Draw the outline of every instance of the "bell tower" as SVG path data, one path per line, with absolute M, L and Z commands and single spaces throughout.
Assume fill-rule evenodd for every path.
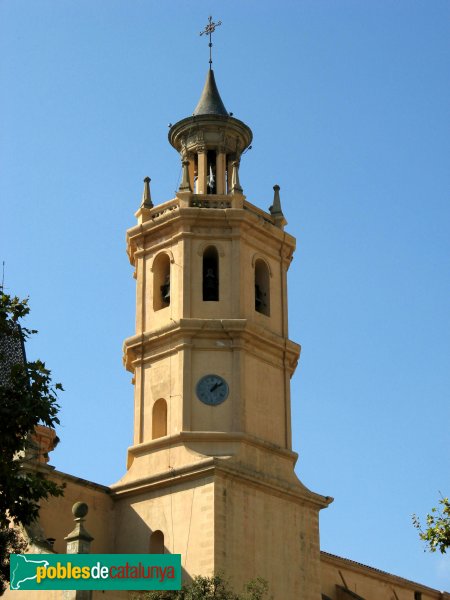
M 294 471 L 297 454 L 292 451 L 290 381 L 300 354 L 300 347 L 288 338 L 287 273 L 295 248 L 295 239 L 284 230 L 286 223 L 281 207 L 278 185 L 274 187 L 273 203 L 268 213 L 247 201 L 240 183 L 239 168 L 242 155 L 252 142 L 251 128 L 225 110 L 211 67 L 194 114 L 170 126 L 169 141 L 179 154 L 182 165 L 181 183 L 175 198 L 153 206 L 149 178 L 145 178 L 142 204 L 136 214 L 138 224 L 127 231 L 127 249 L 137 283 L 135 334 L 124 342 L 124 363 L 134 376 L 134 444 L 128 449 L 127 474 L 112 488 L 117 504 L 116 552 L 145 552 L 160 551 L 181 553 L 185 576 L 223 571 L 238 587 L 258 575 L 267 580 L 275 600 L 320 600 L 320 568 L 318 512 L 332 500 L 311 492 L 301 484 Z

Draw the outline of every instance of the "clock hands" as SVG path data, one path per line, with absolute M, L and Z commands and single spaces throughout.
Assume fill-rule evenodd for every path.
M 198 399 L 206 405 L 215 406 L 226 400 L 229 394 L 229 389 L 227 381 L 219 375 L 211 374 L 207 374 L 199 379 L 196 386 L 196 394 Z
M 216 382 L 210 389 L 210 391 L 211 393 L 215 391 L 218 387 L 222 386 L 224 382 L 222 381 L 220 382 Z

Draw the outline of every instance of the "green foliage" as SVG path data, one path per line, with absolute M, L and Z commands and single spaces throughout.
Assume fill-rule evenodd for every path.
M 139 600 L 260 600 L 269 599 L 268 594 L 268 585 L 266 581 L 260 578 L 252 581 L 246 584 L 243 594 L 237 594 L 232 590 L 228 581 L 222 575 L 218 574 L 210 577 L 196 576 L 191 583 L 183 586 L 181 590 L 177 591 L 155 591 L 147 592 L 139 596 Z
M 10 568 L 10 564 L 9 555 L 12 553 L 24 553 L 27 547 L 27 543 L 23 538 L 18 528 L 7 528 L 0 530 L 0 597 L 7 588 L 9 582 Z
M 20 320 L 29 313 L 28 301 L 2 293 L 0 299 L 0 358 L 2 366 L 0 384 L 0 439 L 1 443 L 0 462 L 0 561 L 1 569 L 7 569 L 6 579 L 9 573 L 9 554 L 18 543 L 18 538 L 10 528 L 10 523 L 28 525 L 38 516 L 40 500 L 62 495 L 64 488 L 51 481 L 46 479 L 44 475 L 31 465 L 28 457 L 33 453 L 33 445 L 30 439 L 30 435 L 38 424 L 52 427 L 59 422 L 58 415 L 57 391 L 63 389 L 60 384 L 52 384 L 51 373 L 42 361 L 38 360 L 24 364 L 14 361 L 7 349 L 12 346 L 16 347 L 37 332 L 20 326 Z
M 63 389 L 60 384 L 52 384 L 50 372 L 42 361 L 38 360 L 23 365 L 18 363 L 10 365 L 9 377 L 0 384 L 0 438 L 1 442 L 0 465 L 0 528 L 8 527 L 10 518 L 14 523 L 28 525 L 36 518 L 39 510 L 39 501 L 50 496 L 62 495 L 62 488 L 53 482 L 45 479 L 41 473 L 23 468 L 25 452 L 30 446 L 29 435 L 39 423 L 51 427 L 60 422 L 57 416 L 59 409 L 56 392 Z M 37 331 L 18 327 L 20 319 L 30 313 L 27 301 L 2 293 L 0 303 L 0 335 L 15 338 L 22 336 L 26 339 Z M 6 361 L 7 356 L 0 356 L 0 360 Z
M 416 514 L 412 517 L 414 526 L 419 530 L 419 538 L 426 542 L 429 551 L 434 552 L 438 549 L 443 555 L 450 546 L 450 503 L 448 498 L 441 496 L 439 503 L 440 507 L 433 507 L 430 514 L 426 515 L 426 528 L 424 531 Z

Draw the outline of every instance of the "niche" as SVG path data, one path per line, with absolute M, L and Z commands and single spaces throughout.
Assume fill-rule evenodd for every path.
M 219 259 L 217 250 L 214 246 L 210 246 L 205 249 L 203 256 L 203 301 L 219 301 Z
M 165 554 L 164 537 L 164 533 L 160 530 L 156 530 L 150 535 L 149 554 Z
M 267 316 L 270 316 L 270 273 L 267 264 L 261 259 L 257 259 L 255 265 L 255 280 L 254 284 L 255 292 L 255 310 Z
M 152 415 L 152 439 L 156 439 L 167 435 L 167 402 L 163 399 L 159 399 L 153 404 Z

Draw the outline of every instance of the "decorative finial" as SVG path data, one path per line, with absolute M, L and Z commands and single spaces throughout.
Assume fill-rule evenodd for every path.
M 200 36 L 205 35 L 203 34 L 209 35 L 209 42 L 210 56 L 209 60 L 210 70 L 212 69 L 212 33 L 215 31 L 216 27 L 220 26 L 223 22 L 219 21 L 216 23 L 212 20 L 212 16 L 209 16 L 208 23 L 205 27 L 205 28 L 201 33 L 200 31 Z
M 274 223 L 278 228 L 279 226 L 282 230 L 287 223 L 287 222 L 282 211 L 279 190 L 280 192 L 280 186 L 276 184 L 273 186 L 274 192 L 274 198 L 272 206 L 269 207 L 269 211 L 273 217 Z
M 64 538 L 67 542 L 67 554 L 86 554 L 90 552 L 90 544 L 94 539 L 88 532 L 84 526 L 85 517 L 88 513 L 88 505 L 83 502 L 76 502 L 72 508 L 72 513 L 74 517 L 75 525 L 74 530 Z M 74 595 L 70 598 L 77 598 L 78 596 Z
M 82 502 L 77 502 L 73 505 L 72 509 L 72 513 L 74 516 L 76 521 L 84 520 L 84 518 L 88 513 L 88 506 L 86 503 Z
M 243 190 L 240 184 L 239 177 L 239 165 L 240 165 L 239 161 L 233 161 L 232 165 L 233 169 L 232 171 L 231 192 L 233 194 L 242 194 Z
M 150 183 L 151 179 L 148 176 L 144 178 L 144 189 L 142 197 L 141 207 L 148 208 L 153 208 L 153 204 L 151 199 L 150 188 Z
M 179 191 L 191 192 L 192 190 L 191 189 L 189 175 L 189 164 L 190 164 L 188 160 L 182 160 L 182 180 L 179 189 Z

